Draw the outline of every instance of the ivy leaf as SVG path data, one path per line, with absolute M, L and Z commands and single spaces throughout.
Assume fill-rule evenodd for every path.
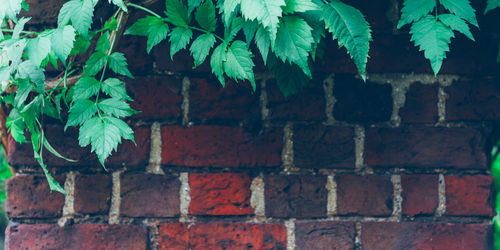
M 304 12 L 318 9 L 318 7 L 313 1 L 309 0 L 285 0 L 286 5 L 283 11 L 284 14 L 288 14 L 298 12 Z
M 48 55 L 50 51 L 51 47 L 51 42 L 49 37 L 39 37 L 37 38 L 31 39 L 28 43 L 26 47 L 26 53 L 28 57 L 33 64 L 37 66 L 40 66 L 42 62 Z
M 190 22 L 189 13 L 188 15 L 188 10 L 181 1 L 177 0 L 166 0 L 166 12 L 165 12 L 168 21 L 177 26 L 179 26 L 187 28 Z
M 51 48 L 54 52 L 57 57 L 65 64 L 66 60 L 72 49 L 75 39 L 75 29 L 71 25 L 67 25 L 59 28 L 54 31 L 54 32 L 51 36 Z
M 108 59 L 108 55 L 100 51 L 97 51 L 90 56 L 86 63 L 86 65 L 84 69 L 84 74 L 88 76 L 94 76 L 98 73 L 104 68 L 106 64 Z
M 260 24 L 267 28 L 270 33 L 270 38 L 272 43 L 275 41 L 278 28 L 279 19 L 282 15 L 282 7 L 285 6 L 285 2 L 282 0 L 275 0 L 271 1 L 265 0 L 241 0 L 241 9 L 243 17 L 248 20 L 258 20 Z
M 360 11 L 353 7 L 345 4 L 337 0 L 334 0 L 324 7 L 322 18 L 325 22 L 326 26 L 332 34 L 333 38 L 338 40 L 339 47 L 345 47 L 356 65 L 362 78 L 366 81 L 366 66 L 370 45 L 370 41 L 372 40 L 370 26 Z
M 96 104 L 92 101 L 87 99 L 79 99 L 74 102 L 69 111 L 68 119 L 66 124 L 65 127 L 65 131 L 68 127 L 73 126 L 77 126 L 82 124 L 87 121 L 94 116 L 97 112 L 97 108 Z
M 226 52 L 227 44 L 223 43 L 221 44 L 215 48 L 212 54 L 210 62 L 212 73 L 215 74 L 218 79 L 223 87 L 225 86 L 224 72 L 224 68 L 223 64 L 225 63 L 226 59 Z
M 251 58 L 253 56 L 245 42 L 238 40 L 234 41 L 228 49 L 225 55 L 227 60 L 223 63 L 224 67 L 224 71 L 226 72 L 227 76 L 235 80 L 241 79 L 242 80 L 249 80 L 251 84 L 254 92 L 256 88 L 253 69 L 254 64 Z
M 211 48 L 214 46 L 215 42 L 216 42 L 215 37 L 212 33 L 206 33 L 201 35 L 196 39 L 194 40 L 190 48 L 191 54 L 193 56 L 194 60 L 194 68 L 195 68 L 202 64 L 205 60 L 209 53 Z
M 452 13 L 463 19 L 464 19 L 473 25 L 479 28 L 475 13 L 475 11 L 470 4 L 469 0 L 439 0 L 440 4 L 447 9 Z
M 280 91 L 286 98 L 297 93 L 309 84 L 310 78 L 303 72 L 299 66 L 292 64 L 279 62 L 274 69 L 276 80 Z
M 189 14 L 193 12 L 192 11 L 197 7 L 200 6 L 203 0 L 189 0 L 187 1 L 188 5 L 188 10 Z
M 443 59 L 446 58 L 446 54 L 449 50 L 449 46 L 451 39 L 454 35 L 452 30 L 441 22 L 436 20 L 434 16 L 428 15 L 417 22 L 413 23 L 410 30 L 410 34 L 412 35 L 411 40 L 415 42 L 415 45 L 420 47 L 420 51 L 424 50 L 424 56 L 430 60 L 434 75 L 437 75 L 441 67 Z
M 99 110 L 100 110 L 104 113 L 111 116 L 122 117 L 126 117 L 134 114 L 135 112 L 131 107 L 130 109 L 130 105 L 121 99 L 113 98 L 106 98 L 108 99 L 103 99 L 99 101 L 98 106 Z
M 485 9 L 484 14 L 485 14 L 492 10 L 496 8 L 499 8 L 500 6 L 500 0 L 488 0 L 487 3 L 487 5 Z
M 403 7 L 401 11 L 401 17 L 398 23 L 397 28 L 399 29 L 405 25 L 419 20 L 430 12 L 436 8 L 436 2 L 438 1 L 432 0 L 404 0 Z
M 169 35 L 170 36 L 169 40 L 171 44 L 170 51 L 170 56 L 172 60 L 174 58 L 173 57 L 176 53 L 182 49 L 185 49 L 189 43 L 191 39 L 193 34 L 191 29 L 187 28 L 179 27 L 175 27 L 177 28 L 173 28 Z
M 132 100 L 127 94 L 125 87 L 122 81 L 116 78 L 107 78 L 103 83 L 101 87 L 102 91 L 113 98 L 122 99 Z
M 126 34 L 143 36 L 147 36 L 147 52 L 150 53 L 151 49 L 165 39 L 166 39 L 169 29 L 168 25 L 160 18 L 152 16 L 148 16 L 140 19 L 131 26 L 125 33 Z
M 268 55 L 270 48 L 270 39 L 268 33 L 263 27 L 264 26 L 259 26 L 259 28 L 256 33 L 255 38 L 255 42 L 260 52 L 264 62 L 264 64 L 266 64 Z
M 120 129 L 113 123 L 111 123 L 108 119 L 97 117 L 91 119 L 86 121 L 80 128 L 79 138 L 79 142 L 80 146 L 84 147 L 91 143 L 91 151 L 95 152 L 100 162 L 103 166 L 106 159 L 110 156 L 112 151 L 117 149 L 118 144 L 121 143 L 121 133 Z
M 128 69 L 128 65 L 126 61 L 126 59 L 123 53 L 115 52 L 108 57 L 108 63 L 111 70 L 117 74 L 123 75 L 132 78 L 134 77 L 132 75 Z
M 115 5 L 122 9 L 122 10 L 126 12 L 128 11 L 126 6 L 123 1 L 124 0 L 108 0 L 111 2 Z
M 294 63 L 300 66 L 306 75 L 310 76 L 311 74 L 308 63 L 308 57 L 309 53 L 312 49 L 311 45 L 314 41 L 311 32 L 312 28 L 302 18 L 294 16 L 284 16 L 281 20 L 276 38 L 276 45 L 274 48 L 276 56 L 286 62 Z
M 469 27 L 465 21 L 459 17 L 455 15 L 449 14 L 443 14 L 439 15 L 439 20 L 452 29 L 457 31 L 463 34 L 467 37 L 473 41 L 475 41 L 475 40 L 471 32 Z
M 80 78 L 73 88 L 73 101 L 75 101 L 81 99 L 87 99 L 99 93 L 101 85 L 99 81 L 98 81 L 93 77 L 83 76 L 85 77 Z
M 58 24 L 59 28 L 67 24 L 71 20 L 72 25 L 78 33 L 82 34 L 83 36 L 87 36 L 92 23 L 93 14 L 94 10 L 94 4 L 92 0 L 71 0 L 63 5 L 60 11 L 58 18 Z
M 195 13 L 195 18 L 198 23 L 201 27 L 209 32 L 214 32 L 216 28 L 215 6 L 213 4 L 212 0 L 205 0 L 205 2 L 199 7 L 197 9 Z

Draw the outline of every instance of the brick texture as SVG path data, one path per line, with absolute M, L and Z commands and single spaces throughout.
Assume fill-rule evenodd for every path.
M 342 222 L 324 221 L 320 222 L 310 221 L 297 221 L 295 224 L 295 241 L 297 249 L 330 249 L 334 250 L 347 249 L 355 249 L 355 223 L 351 222 Z
M 402 197 L 403 198 L 402 205 L 402 213 L 409 216 L 426 215 L 430 215 L 434 213 L 438 205 L 438 175 L 401 175 Z
M 493 202 L 494 198 L 493 187 L 493 176 L 445 176 L 446 190 L 446 215 L 465 216 L 493 216 Z
M 400 117 L 403 123 L 434 123 L 438 121 L 438 83 L 430 85 L 426 84 L 422 84 L 417 82 L 412 84 L 410 88 L 406 94 L 406 98 L 404 106 L 399 110 Z
M 78 175 L 75 177 L 74 196 L 74 209 L 76 213 L 103 214 L 108 213 L 110 207 L 111 197 L 111 190 L 112 186 L 111 175 Z

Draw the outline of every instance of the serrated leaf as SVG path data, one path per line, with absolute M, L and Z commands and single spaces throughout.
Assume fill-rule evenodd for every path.
M 232 43 L 225 53 L 226 59 L 224 63 L 224 70 L 227 76 L 235 80 L 241 79 L 242 80 L 249 80 L 254 91 L 256 88 L 253 69 L 254 64 L 251 58 L 253 56 L 246 43 L 242 41 L 238 40 Z
M 158 17 L 150 16 L 146 16 L 146 17 L 139 19 L 134 23 L 126 30 L 124 34 L 127 35 L 132 35 L 147 36 L 149 27 L 149 23 L 156 19 Z
M 404 0 L 403 7 L 401 10 L 401 17 L 398 23 L 397 28 L 399 29 L 405 25 L 419 20 L 430 12 L 436 8 L 436 0 Z
M 449 50 L 449 46 L 451 39 L 454 35 L 452 30 L 441 22 L 436 20 L 434 16 L 429 15 L 412 24 L 410 31 L 411 36 L 411 41 L 414 41 L 416 46 L 419 46 L 420 51 L 424 50 L 424 56 L 430 60 L 434 74 L 437 75 L 441 67 L 443 59 L 446 58 L 446 54 Z
M 32 81 L 37 85 L 35 90 L 40 93 L 44 91 L 44 85 L 45 75 L 43 69 L 40 68 L 36 66 L 29 60 L 22 62 L 18 67 L 17 76 L 20 78 L 30 79 Z
M 122 1 L 124 0 L 110 0 L 112 3 L 120 8 L 124 11 L 126 12 L 128 11 L 126 6 L 124 2 Z
M 73 47 L 75 39 L 75 29 L 71 25 L 67 25 L 59 28 L 54 31 L 54 32 L 51 36 L 51 47 L 55 54 L 64 64 Z
M 152 48 L 158 44 L 165 39 L 166 39 L 169 31 L 169 27 L 168 26 L 161 18 L 155 18 L 149 22 L 149 27 L 147 33 L 147 53 L 149 54 Z
M 93 77 L 92 77 L 85 76 L 80 78 L 73 88 L 73 101 L 75 101 L 81 99 L 87 99 L 99 93 L 101 85 L 100 82 Z
M 210 62 L 211 68 L 212 73 L 216 76 L 223 87 L 225 86 L 224 72 L 224 68 L 223 65 L 226 60 L 226 52 L 227 44 L 223 43 L 221 44 L 215 48 L 212 54 Z
M 286 98 L 297 93 L 301 90 L 306 86 L 307 86 L 310 80 L 308 76 L 304 74 L 300 67 L 294 64 L 292 64 L 279 62 L 274 69 L 276 80 L 280 91 Z
M 77 162 L 77 161 L 63 156 L 53 148 L 51 144 L 50 144 L 46 138 L 44 138 L 43 144 L 46 149 L 51 153 L 57 157 L 65 160 L 69 162 Z
M 173 24 L 177 26 L 179 26 L 187 28 L 190 22 L 188 11 L 188 10 L 181 1 L 177 0 L 166 0 L 166 10 L 167 20 Z
M 20 108 L 25 102 L 29 94 L 33 88 L 33 85 L 28 81 L 30 80 L 20 80 L 17 84 L 17 90 L 15 94 L 14 102 L 14 106 L 17 108 Z
M 31 18 L 25 18 L 23 17 L 17 22 L 15 27 L 14 28 L 12 36 L 12 39 L 18 39 L 20 36 L 21 31 L 23 30 L 25 25 Z
M 106 98 L 108 99 L 103 99 L 99 101 L 98 106 L 99 110 L 108 115 L 118 117 L 126 117 L 134 114 L 136 112 L 131 108 L 129 107 L 131 106 L 122 99 L 112 98 Z
M 19 109 L 12 109 L 8 116 L 6 120 L 6 126 L 11 134 L 14 140 L 20 143 L 27 143 L 26 138 L 24 132 L 24 131 L 26 127 L 18 110 Z
M 225 30 L 224 38 L 224 42 L 229 43 L 232 41 L 239 31 L 243 28 L 243 24 L 244 20 L 240 17 L 237 17 L 232 19 L 231 25 L 227 28 Z
M 251 41 L 255 35 L 256 32 L 259 27 L 260 26 L 256 20 L 252 21 L 246 21 L 242 23 L 242 27 L 245 38 L 247 44 L 250 44 Z
M 169 40 L 171 44 L 170 51 L 170 56 L 172 60 L 174 58 L 173 57 L 176 53 L 182 49 L 185 49 L 189 43 L 191 39 L 193 34 L 191 29 L 187 28 L 179 27 L 175 27 L 177 28 L 173 28 L 169 35 L 170 36 Z
M 449 14 L 443 14 L 439 15 L 439 20 L 452 29 L 457 31 L 463 34 L 467 37 L 473 41 L 475 41 L 475 40 L 471 32 L 469 27 L 465 21 L 459 17 L 455 15 Z
M 108 57 L 108 63 L 111 70 L 117 74 L 118 74 L 132 78 L 134 77 L 132 75 L 128 69 L 128 65 L 125 57 L 123 53 L 115 52 Z
M 452 13 L 463 19 L 464 19 L 473 25 L 479 28 L 475 13 L 475 11 L 470 4 L 469 0 L 439 0 L 440 4 L 447 9 Z
M 77 126 L 82 124 L 93 117 L 97 112 L 97 108 L 96 104 L 92 101 L 87 99 L 80 99 L 75 101 L 74 101 L 69 111 L 68 119 L 66 124 L 65 127 L 65 131 L 68 127 L 73 126 Z
M 242 0 L 226 0 L 222 1 L 223 4 L 221 10 L 223 15 L 223 19 L 226 26 L 229 24 L 235 11 L 236 11 L 237 6 L 240 5 L 241 1 Z
M 198 67 L 200 65 L 204 62 L 210 51 L 210 50 L 214 45 L 216 41 L 214 35 L 210 33 L 206 33 L 201 35 L 196 39 L 194 40 L 190 48 L 191 54 L 193 56 L 194 60 L 194 68 Z
M 99 38 L 95 50 L 103 53 L 107 53 L 111 46 L 110 41 L 110 32 L 108 31 L 106 32 L 104 32 Z
M 285 0 L 286 5 L 285 6 L 283 10 L 283 14 L 288 14 L 298 12 L 304 12 L 313 10 L 317 10 L 319 7 L 311 0 Z
M 370 41 L 372 40 L 370 26 L 360 11 L 353 7 L 345 4 L 337 0 L 334 0 L 325 6 L 322 17 L 328 30 L 332 33 L 333 38 L 338 40 L 339 47 L 345 47 L 350 56 L 353 60 L 363 80 L 366 80 L 366 66 L 370 45 Z
M 101 87 L 102 91 L 113 98 L 122 99 L 132 100 L 127 94 L 126 89 L 122 81 L 116 78 L 107 78 L 103 83 Z
M 87 61 L 84 70 L 84 75 L 89 76 L 94 76 L 102 70 L 105 66 L 108 60 L 108 55 L 100 51 L 97 51 L 92 54 Z
M 306 75 L 310 76 L 311 74 L 308 63 L 308 56 L 312 49 L 312 44 L 314 40 L 311 32 L 312 28 L 308 25 L 304 19 L 294 16 L 286 16 L 281 19 L 276 37 L 276 40 L 274 50 L 276 56 L 286 62 L 294 63 L 300 66 Z
M 286 3 L 282 0 L 275 0 L 271 1 L 265 0 L 241 0 L 241 11 L 244 18 L 248 20 L 258 20 L 260 24 L 267 28 L 270 33 L 270 39 L 273 44 L 278 30 L 278 26 L 279 20 L 283 13 L 282 8 Z
M 2 10 L 4 11 L 4 15 L 8 18 L 11 18 L 12 20 L 17 21 L 17 15 L 21 10 L 23 0 L 0 0 L 0 6 L 2 6 Z
M 88 36 L 87 35 L 92 23 L 93 14 L 94 10 L 94 4 L 92 0 L 71 0 L 63 5 L 60 11 L 58 18 L 58 27 L 60 28 L 63 26 L 67 25 L 70 20 L 72 25 L 78 33 L 84 36 Z
M 488 0 L 487 3 L 487 5 L 485 9 L 484 14 L 486 14 L 490 11 L 496 8 L 499 8 L 500 6 L 500 0 Z
M 79 146 L 84 147 L 88 146 L 91 142 L 91 139 L 94 134 L 94 131 L 97 131 L 98 127 L 99 126 L 101 122 L 101 118 L 97 116 L 94 117 L 86 120 L 80 128 L 79 131 L 79 136 L 78 138 L 79 142 Z
M 32 39 L 28 42 L 28 43 L 26 47 L 26 53 L 28 57 L 32 62 L 35 66 L 40 66 L 42 62 L 48 55 L 51 49 L 51 42 L 49 37 L 40 37 Z
M 216 28 L 215 6 L 213 4 L 212 0 L 205 0 L 205 2 L 199 7 L 197 9 L 195 13 L 195 18 L 199 25 L 204 29 L 209 32 L 214 32 Z
M 125 139 L 133 141 L 135 144 L 135 140 L 133 135 L 133 131 L 129 126 L 128 124 L 121 120 L 117 118 L 108 116 L 108 117 L 103 118 L 108 121 L 112 124 L 116 126 L 119 130 L 120 132 L 120 136 Z
M 188 10 L 189 14 L 191 14 L 193 10 L 199 6 L 200 6 L 203 1 L 204 0 L 189 0 L 187 1 L 188 5 Z
M 268 55 L 270 48 L 270 39 L 268 33 L 263 26 L 259 26 L 259 28 L 256 33 L 255 38 L 255 42 L 260 52 L 264 62 L 264 64 L 266 64 Z
M 121 143 L 121 132 L 119 128 L 113 123 L 109 122 L 109 120 L 98 118 L 100 117 L 95 117 L 85 123 L 80 129 L 80 136 L 83 134 L 89 138 L 83 138 L 83 142 L 90 142 L 92 152 L 95 152 L 100 162 L 103 166 L 106 159 L 110 156 L 112 151 L 117 149 L 118 144 Z M 88 130 L 92 130 L 92 132 L 86 131 Z M 86 126 L 87 122 L 90 124 Z
M 91 42 L 81 36 L 77 36 L 75 41 L 74 44 L 73 48 L 70 53 L 69 56 L 73 56 L 87 51 L 89 48 L 91 44 Z M 56 56 L 56 60 L 57 62 L 57 58 Z

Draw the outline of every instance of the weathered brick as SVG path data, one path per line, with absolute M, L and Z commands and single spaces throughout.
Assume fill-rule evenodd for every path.
M 355 156 L 354 133 L 353 128 L 345 127 L 339 127 L 307 125 L 297 126 L 294 129 L 293 139 L 294 153 L 294 162 L 297 167 L 304 168 L 346 168 L 353 169 L 355 166 Z
M 468 128 L 419 127 L 401 127 L 399 128 L 369 128 L 366 130 L 365 149 L 365 160 L 368 165 L 376 167 L 410 167 L 433 168 L 442 168 L 485 169 L 487 166 L 486 155 L 484 151 L 485 141 L 485 137 L 480 129 Z
M 445 176 L 446 192 L 446 215 L 465 216 L 493 216 L 493 203 L 494 199 L 493 184 L 493 176 Z
M 360 176 L 347 174 L 348 175 L 336 175 L 335 179 L 337 187 L 337 213 L 340 215 L 353 215 L 376 216 L 387 216 L 391 215 L 393 208 L 393 185 L 389 176 L 375 175 Z
M 412 216 L 421 215 L 430 215 L 434 213 L 438 205 L 438 175 L 401 175 L 402 197 L 403 198 L 402 205 L 402 214 Z
M 61 216 L 65 198 L 63 194 L 55 191 L 51 193 L 45 176 L 31 175 L 18 175 L 8 179 L 6 185 L 7 191 L 6 208 L 6 212 L 9 218 L 51 218 Z M 63 187 L 65 179 L 64 176 L 53 176 Z
M 252 134 L 242 128 L 236 127 L 212 126 L 195 126 L 187 128 L 176 126 L 162 127 L 162 163 L 169 165 L 177 165 L 195 167 L 207 166 L 210 167 L 250 167 L 259 166 L 261 167 L 280 166 L 281 162 L 282 138 L 282 129 L 273 128 L 268 130 L 262 134 Z
M 345 222 L 323 221 L 319 222 L 315 221 L 297 221 L 295 224 L 295 241 L 297 249 L 354 249 L 355 247 L 355 222 Z
M 33 25 L 46 25 L 57 24 L 57 20 L 60 9 L 65 2 L 64 0 L 50 0 L 46 1 L 42 0 L 27 0 L 26 2 L 30 7 L 28 12 L 22 10 L 20 16 L 31 17 L 31 19 L 28 24 Z
M 286 230 L 283 224 L 264 224 L 242 223 L 218 222 L 212 223 L 199 223 L 193 224 L 188 227 L 184 224 L 174 223 L 166 223 L 160 225 L 160 233 L 159 248 L 162 249 L 286 249 Z
M 134 225 L 116 225 L 94 224 L 80 224 L 60 227 L 56 224 L 11 224 L 6 231 L 6 240 L 5 245 L 6 249 L 132 249 L 147 249 L 148 236 L 147 229 L 143 227 Z
M 406 100 L 404 105 L 399 111 L 402 122 L 407 123 L 434 123 L 438 121 L 438 112 L 437 108 L 438 98 L 438 84 L 434 84 L 430 85 L 426 84 L 422 84 L 417 82 L 412 84 L 409 90 L 406 94 Z
M 393 108 L 392 93 L 392 87 L 389 85 L 384 85 L 378 84 L 368 81 L 365 83 L 360 79 L 355 78 L 353 75 L 336 75 L 334 81 L 333 94 L 336 100 L 334 107 L 333 113 L 335 120 L 357 123 L 359 122 L 364 123 L 380 122 L 390 120 Z
M 74 211 L 78 213 L 99 214 L 105 214 L 109 211 L 111 198 L 111 192 L 112 186 L 111 175 L 78 175 L 75 177 L 74 196 Z
M 229 173 L 190 173 L 189 178 L 190 191 L 191 199 L 189 213 L 196 215 L 240 215 L 253 214 L 253 210 L 250 204 L 251 190 L 250 192 L 251 179 L 247 174 Z
M 163 77 L 138 77 L 132 80 L 127 80 L 127 85 L 130 95 L 135 100 L 131 103 L 131 107 L 141 112 L 133 116 L 133 118 L 140 119 L 145 119 L 168 120 L 179 121 L 181 116 L 181 105 L 182 101 L 181 88 L 182 79 L 174 76 L 167 76 Z
M 121 196 L 120 211 L 120 215 L 128 217 L 173 217 L 179 215 L 180 203 L 180 181 L 176 176 L 166 175 L 140 174 L 121 174 L 120 191 Z
M 153 57 L 147 53 L 147 37 L 125 35 L 121 37 L 119 41 L 118 40 L 117 50 L 124 54 L 127 59 L 128 67 L 131 73 L 135 76 L 148 75 L 152 72 L 153 68 Z
M 370 222 L 362 224 L 362 243 L 364 249 L 382 250 L 391 249 L 476 249 L 493 249 L 493 231 L 491 225 L 479 224 L 457 224 L 401 222 L 397 223 L 393 222 Z
M 220 83 L 214 78 L 207 79 L 199 78 L 192 78 L 191 82 L 189 114 L 189 118 L 195 122 L 234 121 L 245 120 L 256 121 L 260 121 L 259 94 L 253 92 L 250 84 L 238 83 L 231 81 L 226 82 L 226 86 L 222 87 Z
M 183 49 L 176 53 L 172 61 L 170 55 L 170 43 L 163 42 L 159 44 L 152 52 L 152 54 L 159 70 L 172 72 L 189 73 L 195 72 L 204 73 L 211 73 L 211 69 L 209 64 L 209 60 L 204 60 L 206 61 L 195 69 L 194 69 L 194 61 L 188 49 Z
M 268 99 L 269 119 L 276 121 L 322 121 L 326 120 L 325 107 L 325 96 L 322 82 L 318 80 L 311 81 L 308 86 L 295 95 L 291 96 L 286 99 L 281 93 L 274 79 L 266 82 L 267 95 Z
M 300 175 L 267 175 L 264 180 L 265 184 L 265 206 L 266 216 L 284 218 L 309 218 L 326 217 L 327 198 L 326 181 L 326 176 Z

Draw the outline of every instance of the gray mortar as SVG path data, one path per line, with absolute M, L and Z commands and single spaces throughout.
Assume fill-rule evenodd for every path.
M 393 184 L 393 192 L 394 190 L 393 197 L 393 211 L 391 216 L 393 217 L 395 221 L 399 222 L 401 221 L 402 213 L 402 195 L 401 176 L 399 175 L 391 175 L 391 180 Z
M 334 80 L 334 74 L 330 74 L 323 82 L 323 86 L 325 94 L 325 101 L 326 105 L 325 110 L 327 119 L 326 123 L 330 125 L 335 123 L 335 120 L 333 114 L 334 106 L 336 102 L 336 100 L 333 94 Z
M 288 121 L 284 128 L 284 132 L 283 145 L 284 145 L 282 153 L 282 161 L 284 168 L 284 172 L 287 173 L 293 172 L 295 170 L 294 167 L 293 159 L 294 155 L 293 148 L 293 139 L 292 141 L 293 135 L 293 124 L 289 122 Z
M 295 219 L 291 219 L 286 221 L 285 220 L 285 224 L 287 235 L 287 250 L 293 250 L 296 248 L 295 243 Z
M 162 162 L 161 154 L 162 148 L 161 127 L 160 123 L 156 122 L 154 122 L 151 127 L 151 136 L 150 155 L 149 164 L 146 171 L 149 173 L 154 174 L 164 174 L 164 172 L 161 168 L 161 160 Z
M 189 91 L 190 85 L 191 83 L 189 78 L 188 77 L 184 77 L 182 81 L 182 88 L 181 93 L 183 97 L 183 99 L 181 107 L 183 116 L 182 119 L 182 124 L 184 125 L 188 125 L 189 121 Z
M 354 129 L 355 137 L 354 135 L 355 151 L 355 168 L 357 171 L 361 171 L 365 165 L 364 158 L 364 154 L 365 134 L 365 129 L 364 127 L 360 125 L 356 125 Z
M 361 222 L 357 221 L 355 227 L 356 227 L 355 244 L 355 249 L 363 249 L 362 246 L 362 226 Z
M 120 176 L 122 171 L 116 171 L 112 173 L 112 189 L 111 204 L 109 214 L 109 224 L 116 224 L 120 223 L 119 215 L 120 213 L 120 204 L 121 200 L 120 185 Z
M 181 222 L 185 222 L 189 221 L 189 207 L 191 200 L 190 194 L 189 177 L 189 173 L 185 172 L 182 172 L 179 177 L 180 183 L 181 181 L 180 194 L 180 207 L 181 219 L 180 217 Z
M 250 200 L 251 206 L 254 210 L 255 215 L 257 220 L 261 221 L 265 219 L 265 203 L 264 184 L 265 186 L 263 179 L 262 174 L 259 176 L 254 178 L 252 181 L 250 189 L 251 191 L 251 196 Z
M 337 188 L 334 174 L 332 174 L 328 176 L 327 180 L 326 189 L 328 190 L 327 203 L 327 212 L 328 216 L 336 215 L 337 211 L 337 202 L 336 204 L 337 198 Z
M 260 104 L 261 118 L 265 127 L 269 126 L 268 121 L 269 112 L 268 105 L 268 98 L 266 88 L 267 79 L 265 78 L 260 81 L 261 85 L 260 100 Z
M 443 174 L 440 174 L 439 176 L 438 187 L 438 202 L 439 200 L 438 206 L 436 210 L 435 215 L 438 217 L 440 217 L 444 215 L 446 211 L 446 188 L 445 179 Z
M 64 189 L 66 193 L 65 198 L 65 202 L 63 207 L 62 216 L 58 221 L 58 225 L 62 227 L 63 226 L 67 223 L 68 219 L 71 219 L 75 213 L 74 208 L 74 196 L 75 178 L 76 174 L 72 171 L 71 170 L 68 174 L 67 172 L 66 179 L 64 185 Z

